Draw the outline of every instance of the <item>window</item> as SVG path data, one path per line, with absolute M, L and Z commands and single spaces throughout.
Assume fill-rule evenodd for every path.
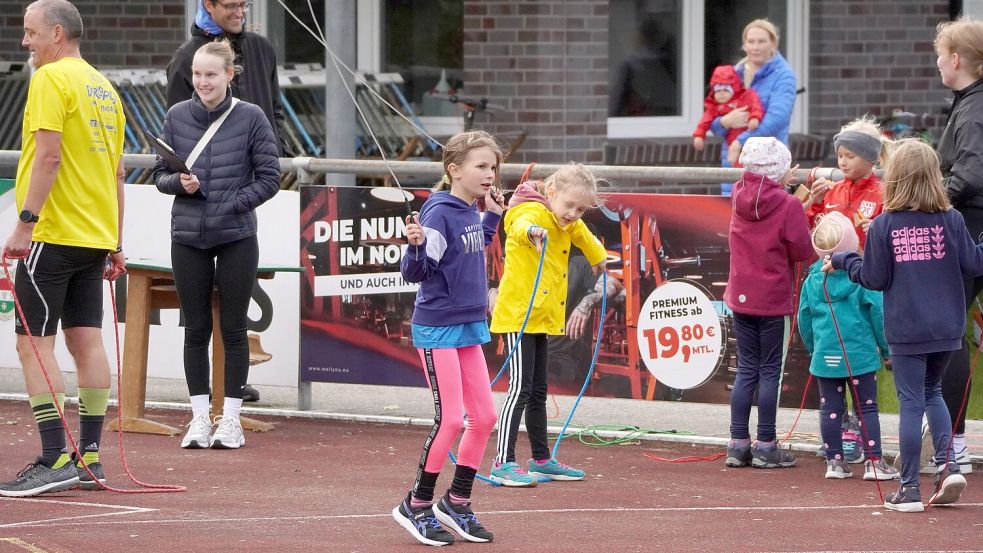
M 615 138 L 690 136 L 702 114 L 707 81 L 714 67 L 720 64 L 735 63 L 743 56 L 740 49 L 743 26 L 755 18 L 766 17 L 778 25 L 781 33 L 779 49 L 793 67 L 800 87 L 804 86 L 808 70 L 806 54 L 808 3 L 792 0 L 611 0 L 609 14 L 609 104 L 608 137 Z M 792 132 L 805 132 L 806 96 L 799 95 L 792 121 Z

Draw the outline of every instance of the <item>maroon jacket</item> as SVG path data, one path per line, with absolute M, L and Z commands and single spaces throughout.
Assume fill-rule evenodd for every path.
M 808 222 L 801 204 L 796 197 L 787 193 L 780 184 L 763 175 L 746 171 L 734 186 L 732 200 L 732 215 L 729 232 L 730 270 L 724 300 L 733 311 L 746 315 L 769 316 L 789 315 L 795 311 L 794 294 L 795 287 L 793 266 L 795 262 L 809 260 L 814 254 L 811 242 Z

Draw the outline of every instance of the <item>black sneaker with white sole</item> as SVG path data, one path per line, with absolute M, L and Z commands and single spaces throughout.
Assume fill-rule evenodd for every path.
M 71 456 L 72 463 L 76 468 L 79 480 L 79 488 L 83 490 L 94 491 L 103 489 L 100 484 L 106 484 L 106 477 L 101 463 L 97 461 L 92 463 L 88 463 L 84 468 L 78 460 L 73 452 Z M 85 468 L 87 467 L 97 479 L 95 481 Z
M 920 498 L 920 491 L 918 487 L 910 487 L 902 487 L 896 492 L 889 493 L 885 498 L 884 507 L 887 509 L 902 512 L 920 512 L 924 511 L 924 506 Z
M 943 505 L 955 503 L 960 497 L 967 484 L 965 477 L 961 474 L 959 466 L 956 462 L 950 461 L 944 466 L 940 467 L 935 477 L 935 492 L 929 500 L 929 505 Z
M 29 497 L 39 495 L 43 493 L 50 493 L 69 490 L 74 488 L 80 483 L 75 465 L 69 462 L 57 469 L 49 467 L 43 463 L 41 458 L 37 458 L 34 462 L 28 465 L 18 473 L 15 480 L 0 483 L 0 496 L 9 497 Z
M 493 541 L 493 534 L 479 523 L 469 504 L 460 506 L 454 505 L 446 494 L 433 507 L 434 514 L 441 523 L 455 532 L 468 541 L 481 543 Z
M 454 540 L 453 535 L 443 528 L 440 522 L 436 517 L 432 506 L 414 510 L 410 505 L 410 494 L 391 512 L 395 521 L 412 535 L 418 541 L 424 544 L 434 546 L 441 546 L 453 544 Z

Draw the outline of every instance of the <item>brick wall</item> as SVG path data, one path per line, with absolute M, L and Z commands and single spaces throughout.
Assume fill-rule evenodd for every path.
M 608 3 L 604 0 L 464 0 L 464 52 L 465 92 L 468 97 L 484 97 L 507 108 L 505 112 L 478 116 L 476 127 L 488 130 L 506 141 L 523 129 L 528 132 L 528 137 L 510 161 L 521 162 L 562 163 L 574 160 L 601 163 L 606 133 L 607 95 Z
M 932 44 L 937 23 L 948 18 L 949 4 L 948 0 L 811 0 L 810 43 L 809 119 L 811 132 L 826 134 L 835 133 L 841 125 L 866 112 L 876 115 L 888 115 L 894 107 L 918 114 L 926 113 L 935 114 L 934 126 L 944 121 L 939 115 L 946 100 L 951 96 L 941 83 L 935 63 L 936 59 Z
M 164 67 L 186 36 L 184 0 L 75 0 L 74 4 L 78 7 L 85 27 L 81 48 L 83 57 L 98 68 L 119 67 Z M 0 60 L 26 60 L 27 52 L 20 44 L 23 34 L 23 10 L 30 2 L 26 0 L 0 0 L 0 13 L 4 14 L 0 19 Z

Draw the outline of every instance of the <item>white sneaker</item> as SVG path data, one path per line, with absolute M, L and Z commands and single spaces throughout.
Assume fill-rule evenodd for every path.
M 959 466 L 961 474 L 968 474 L 973 472 L 972 463 L 968 448 L 964 447 L 960 450 L 955 452 L 954 456 L 956 462 Z
M 216 449 L 237 449 L 245 445 L 245 441 L 242 427 L 238 418 L 227 418 L 223 416 L 216 417 L 217 429 L 211 438 L 210 447 Z
M 898 479 L 900 478 L 899 470 L 892 466 L 887 465 L 883 458 L 876 461 L 869 459 L 864 462 L 864 472 L 863 479 L 867 481 L 882 481 Z
M 187 425 L 189 429 L 181 443 L 181 448 L 192 449 L 199 449 L 209 447 L 212 424 L 207 415 L 202 415 L 193 418 Z

